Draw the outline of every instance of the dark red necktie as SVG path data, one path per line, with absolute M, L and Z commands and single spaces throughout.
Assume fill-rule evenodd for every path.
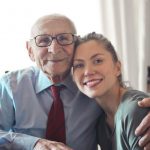
M 56 141 L 66 143 L 66 138 L 65 127 L 64 110 L 62 102 L 60 98 L 59 91 L 59 87 L 57 86 L 52 85 L 50 88 L 52 93 L 53 99 L 53 103 L 51 109 L 49 113 L 47 125 L 46 135 L 46 139 L 53 140 L 51 141 Z

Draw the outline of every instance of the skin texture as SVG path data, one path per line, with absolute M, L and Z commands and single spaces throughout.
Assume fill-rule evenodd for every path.
M 95 99 L 97 102 L 103 109 L 107 115 L 108 120 L 107 120 L 109 125 L 113 128 L 113 118 L 119 104 L 119 103 L 121 96 L 126 90 L 119 85 L 118 77 L 121 73 L 121 66 L 119 61 L 115 62 L 112 57 L 110 52 L 109 52 L 105 49 L 103 45 L 94 40 L 90 40 L 90 41 L 83 43 L 77 47 L 74 58 L 73 65 L 73 77 L 79 89 L 85 94 L 90 97 Z
M 70 67 L 73 53 L 74 45 L 74 44 L 69 45 L 65 46 L 60 46 L 55 39 L 49 47 L 44 48 L 38 47 L 37 47 L 33 38 L 38 35 L 43 34 L 49 34 L 53 36 L 54 36 L 61 33 L 71 33 L 75 34 L 76 32 L 74 26 L 66 17 L 57 15 L 50 15 L 42 17 L 36 21 L 31 30 L 31 39 L 33 39 L 26 42 L 26 46 L 28 53 L 29 56 L 32 61 L 36 63 L 36 64 L 47 76 L 53 83 L 58 83 L 62 81 L 70 71 Z M 34 150 L 62 150 L 69 150 L 72 149 L 68 147 L 63 144 L 56 142 L 43 139 L 40 139 L 36 144 Z
M 113 62 L 113 60 L 111 54 L 100 44 L 93 40 L 90 40 L 79 45 L 76 50 L 75 53 L 73 64 L 73 78 L 77 85 L 80 90 L 88 96 L 95 99 L 99 105 L 103 108 L 106 113 L 107 117 L 107 122 L 112 129 L 113 129 L 113 122 L 112 118 L 113 118 L 118 106 L 120 97 L 122 96 L 125 91 L 125 89 L 119 87 L 119 83 L 117 82 L 117 78 L 121 71 L 120 72 L 121 65 L 120 67 L 120 62 Z M 142 137 L 139 141 L 139 145 L 145 149 L 143 150 L 149 150 L 150 148 L 150 127 L 149 129 L 150 123 L 150 112 L 143 120 L 136 130 L 135 133 L 137 135 L 141 135 Z M 150 98 L 146 98 L 137 104 L 141 107 L 150 107 Z M 111 102 L 108 100 L 111 99 Z
M 61 16 L 55 16 L 50 15 L 52 16 L 45 16 L 39 19 L 33 26 L 31 32 L 31 38 L 32 40 L 26 42 L 26 47 L 28 51 L 29 56 L 32 61 L 36 63 L 36 64 L 47 76 L 53 83 L 57 83 L 62 81 L 66 76 L 70 70 L 70 66 L 72 58 L 73 53 L 74 43 L 66 46 L 62 46 L 58 44 L 56 40 L 53 40 L 50 46 L 48 47 L 40 47 L 36 46 L 36 44 L 33 38 L 38 35 L 44 34 L 48 34 L 54 36 L 61 33 L 70 33 L 75 34 L 75 30 L 73 24 L 70 23 L 65 17 Z M 39 139 L 35 145 L 34 150 L 70 150 L 72 149 L 62 143 L 48 140 L 44 139 Z
M 64 144 L 59 142 L 51 141 L 43 139 L 40 139 L 36 144 L 34 148 L 34 150 L 73 150 Z
M 37 47 L 34 40 L 30 40 L 32 41 L 27 42 L 26 46 L 27 46 L 28 53 L 32 61 L 34 61 L 37 65 L 48 77 L 51 80 L 55 83 L 63 80 L 70 69 L 71 59 L 72 61 L 73 50 L 74 44 L 63 46 L 59 45 L 56 40 L 53 40 L 50 46 L 48 47 Z M 43 34 L 48 34 L 54 36 L 61 33 L 72 33 L 74 32 L 72 28 L 68 22 L 62 18 L 56 19 L 54 19 L 44 18 L 40 20 L 33 26 L 32 31 L 32 38 L 38 35 Z M 61 29 L 60 27 L 61 24 Z
M 120 62 L 114 63 L 112 58 L 109 52 L 104 49 L 104 47 L 97 42 L 93 40 L 90 41 L 82 44 L 77 48 L 75 55 L 75 60 L 73 65 L 74 67 L 74 79 L 80 90 L 90 97 L 93 98 L 98 97 L 96 96 L 102 95 L 115 84 L 116 81 L 117 83 L 117 76 L 120 75 Z
M 136 135 L 139 136 L 141 135 L 143 137 L 139 140 L 139 144 L 141 147 L 145 146 L 144 149 L 145 150 L 149 150 L 150 148 L 150 142 L 149 144 L 150 140 L 150 135 L 149 137 L 150 133 L 150 129 L 149 125 L 150 121 L 150 111 L 146 117 L 145 117 L 137 128 L 135 132 Z M 137 104 L 141 107 L 150 107 L 150 99 L 148 98 L 146 98 L 144 99 Z M 145 133 L 144 135 L 142 134 Z

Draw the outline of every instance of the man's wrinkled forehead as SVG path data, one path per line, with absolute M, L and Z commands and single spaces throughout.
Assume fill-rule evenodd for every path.
M 35 37 L 36 35 L 43 34 L 54 34 L 56 33 L 57 35 L 57 32 L 60 33 L 64 32 L 69 33 L 73 33 L 75 32 L 72 26 L 69 21 L 63 18 L 45 18 L 38 20 L 33 26 L 31 32 L 31 37 Z

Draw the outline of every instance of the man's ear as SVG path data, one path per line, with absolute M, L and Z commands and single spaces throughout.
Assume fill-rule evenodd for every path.
M 33 50 L 30 42 L 28 40 L 26 43 L 26 48 L 28 52 L 28 54 L 31 60 L 34 61 L 35 61 Z

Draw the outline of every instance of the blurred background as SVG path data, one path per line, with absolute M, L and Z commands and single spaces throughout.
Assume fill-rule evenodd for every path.
M 124 79 L 126 83 L 137 89 L 150 92 L 148 88 L 150 84 L 150 17 L 150 0 L 84 0 L 44 0 L 40 1 L 34 0 L 6 0 L 1 2 L 0 9 L 0 18 L 1 22 L 0 27 L 0 75 L 3 75 L 5 72 L 19 69 L 33 65 L 28 56 L 25 43 L 29 38 L 30 33 L 30 29 L 32 25 L 40 16 L 52 13 L 60 13 L 66 15 L 73 20 L 77 28 L 78 34 L 83 35 L 89 32 L 95 31 L 104 34 L 112 43 L 115 47 L 122 62 L 123 66 L 122 70 Z

